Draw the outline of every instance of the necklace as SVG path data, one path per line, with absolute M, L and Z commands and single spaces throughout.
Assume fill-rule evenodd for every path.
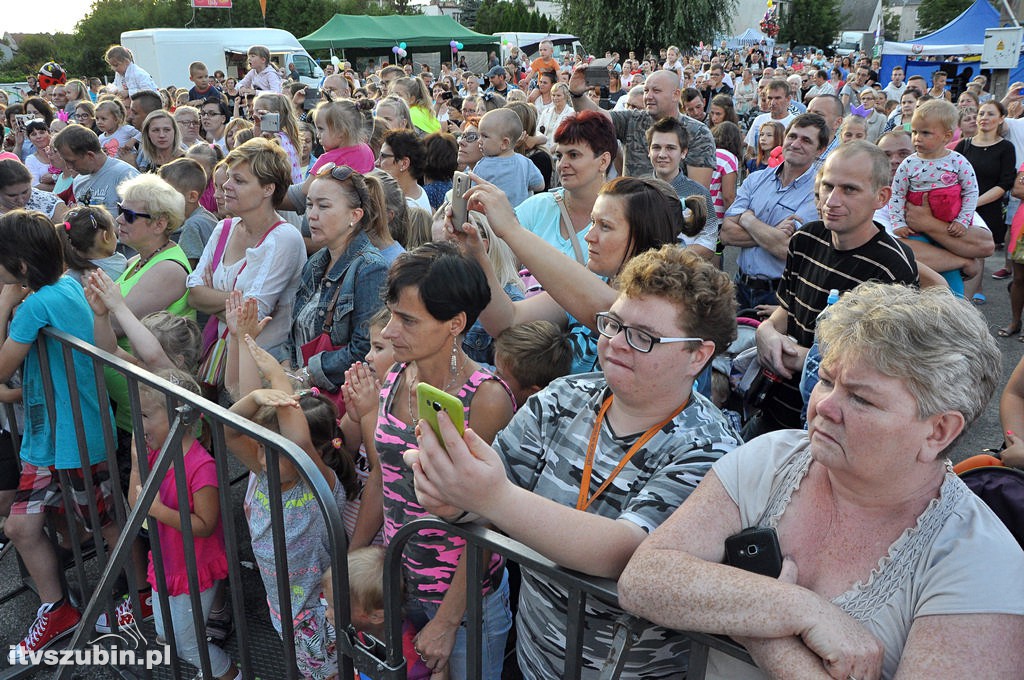
M 140 254 L 139 258 L 133 266 L 129 275 L 124 278 L 128 278 L 135 274 L 149 263 L 153 257 L 166 248 L 172 243 L 167 241 L 144 258 Z
M 458 376 L 462 368 L 462 362 L 457 359 L 457 345 L 453 344 L 453 348 L 450 366 L 450 377 L 443 389 L 444 392 L 448 392 L 455 387 Z M 407 373 L 408 377 L 407 398 L 408 413 L 410 417 L 410 421 L 414 426 L 418 419 L 418 410 L 414 410 L 414 402 L 413 395 L 416 385 L 419 381 L 414 382 L 414 379 L 411 373 Z M 412 369 L 413 361 L 406 368 Z

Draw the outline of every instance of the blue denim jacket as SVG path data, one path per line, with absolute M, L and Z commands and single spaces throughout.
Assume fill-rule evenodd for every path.
M 330 272 L 326 272 L 331 257 L 325 247 L 310 257 L 303 269 L 294 307 L 296 315 L 315 295 L 319 300 L 314 336 L 323 332 L 323 322 L 338 285 L 346 284 L 338 296 L 331 334 L 332 345 L 343 346 L 340 350 L 319 353 L 310 358 L 307 368 L 315 385 L 333 391 L 344 383 L 344 374 L 354 361 L 361 360 L 369 349 L 368 321 L 383 307 L 382 291 L 387 277 L 387 266 L 380 252 L 369 240 L 364 232 L 356 235 Z M 301 363 L 301 351 L 294 326 L 289 343 L 289 355 L 297 366 Z M 346 283 L 344 275 L 349 266 L 357 268 Z

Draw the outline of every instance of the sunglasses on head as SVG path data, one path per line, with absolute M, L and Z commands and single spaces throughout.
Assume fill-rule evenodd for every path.
M 124 207 L 122 203 L 117 203 L 118 215 L 124 217 L 125 223 L 132 224 L 139 218 L 152 219 L 152 215 L 147 213 L 137 212 Z
M 340 166 L 332 162 L 324 165 L 316 174 L 317 178 L 330 177 L 338 181 L 343 182 L 352 178 L 355 171 L 350 166 L 344 165 Z M 352 186 L 356 193 L 360 203 L 359 207 L 363 207 L 368 199 L 364 189 L 357 182 L 353 181 Z

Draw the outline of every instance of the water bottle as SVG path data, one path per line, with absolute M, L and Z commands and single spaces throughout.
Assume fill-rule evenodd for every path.
M 802 417 L 805 429 L 807 425 L 807 406 L 811 392 L 818 381 L 818 372 L 821 362 L 821 358 L 817 339 L 815 339 L 805 358 L 805 362 L 802 371 L 800 383 L 800 392 L 803 400 Z M 826 308 L 839 300 L 839 289 L 831 289 L 826 302 Z

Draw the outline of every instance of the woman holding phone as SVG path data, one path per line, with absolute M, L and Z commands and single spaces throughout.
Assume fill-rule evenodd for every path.
M 713 356 L 728 346 L 735 334 L 734 289 L 726 274 L 675 245 L 640 254 L 626 265 L 619 279 L 620 291 L 609 307 L 596 316 L 603 372 L 555 380 L 527 403 L 496 438 L 492 448 L 469 431 L 460 439 L 449 423 L 441 423 L 444 446 L 421 424 L 418 453 L 406 457 L 414 472 L 416 490 L 427 509 L 445 514 L 453 507 L 480 515 L 511 536 L 564 567 L 603 578 L 616 578 L 635 548 L 685 500 L 712 462 L 741 443 L 721 412 L 693 389 L 694 380 Z M 525 678 L 562 678 L 566 644 L 548 631 L 564 629 L 568 596 L 542 574 L 524 568 L 517 618 L 517 656 Z M 689 644 L 685 636 L 647 624 L 635 632 L 620 678 L 679 678 Z M 605 661 L 621 610 L 588 600 L 583 636 L 584 677 L 595 677 Z M 620 461 L 644 461 L 619 467 Z
M 385 300 L 392 317 L 380 335 L 392 345 L 396 363 L 383 382 L 375 441 L 382 469 L 386 541 L 407 523 L 428 513 L 416 500 L 412 470 L 402 461 L 405 450 L 415 446 L 418 417 L 416 385 L 423 382 L 455 397 L 463 404 L 465 420 L 482 439 L 489 442 L 512 418 L 513 402 L 509 387 L 463 353 L 460 338 L 490 299 L 490 290 L 480 265 L 462 255 L 451 243 L 428 243 L 398 257 L 388 273 Z M 442 530 L 422 530 L 408 542 L 402 557 L 407 596 L 406 616 L 420 629 L 415 641 L 415 650 L 435 674 L 447 668 L 452 680 L 466 679 L 466 629 L 463 624 L 467 589 L 463 541 Z M 482 678 L 496 680 L 501 676 L 506 635 L 512 623 L 508 602 L 508 581 L 501 556 L 492 554 L 484 585 L 483 617 L 484 635 Z

